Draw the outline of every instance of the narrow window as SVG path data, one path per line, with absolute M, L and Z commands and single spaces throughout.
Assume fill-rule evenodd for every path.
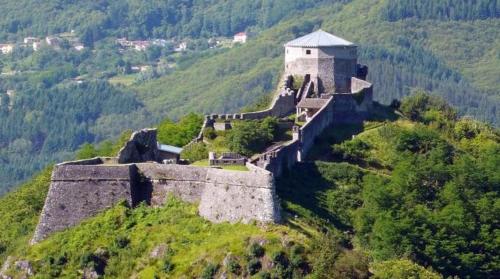
M 306 50 L 306 55 L 310 55 L 311 54 L 311 50 L 309 49 Z

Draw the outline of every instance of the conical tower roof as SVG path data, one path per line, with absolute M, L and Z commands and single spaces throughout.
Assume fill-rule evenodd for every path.
M 353 46 L 354 44 L 344 39 L 331 34 L 320 29 L 319 30 L 293 40 L 285 44 L 286 47 L 306 47 L 315 48 L 322 47 L 343 46 Z

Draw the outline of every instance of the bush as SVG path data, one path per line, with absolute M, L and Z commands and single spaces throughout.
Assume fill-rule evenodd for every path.
M 175 266 L 171 261 L 170 259 L 164 259 L 163 261 L 162 268 L 163 272 L 167 273 L 167 274 L 173 271 L 175 267 Z
M 157 136 L 159 142 L 166 144 L 177 146 L 183 146 L 189 143 L 193 138 L 197 136 L 201 128 L 203 121 L 202 116 L 195 114 L 191 113 L 182 118 L 176 123 L 168 119 L 165 120 L 158 125 Z
M 373 272 L 373 278 L 378 279 L 395 279 L 414 278 L 418 278 L 439 279 L 443 277 L 440 275 L 408 260 L 390 260 L 373 264 L 372 268 Z
M 278 131 L 277 126 L 277 118 L 267 118 L 261 121 L 244 121 L 234 122 L 233 129 L 228 132 L 226 138 L 226 143 L 230 150 L 237 153 L 247 156 L 250 156 L 256 153 L 263 151 L 268 144 L 273 141 Z
M 115 246 L 122 249 L 128 246 L 130 242 L 130 240 L 125 236 L 118 236 L 115 240 L 114 242 Z
M 307 264 L 307 263 L 304 256 L 305 248 L 301 245 L 293 245 L 290 250 L 290 262 L 293 267 L 304 268 Z
M 456 120 L 457 114 L 455 110 L 446 103 L 442 98 L 435 96 L 430 95 L 426 92 L 421 90 L 416 90 L 412 95 L 407 97 L 402 100 L 400 107 L 401 112 L 407 117 L 411 120 L 416 121 L 425 121 L 425 113 L 432 110 L 436 111 L 443 115 L 444 118 L 448 120 Z
M 203 279 L 212 279 L 215 275 L 217 272 L 219 267 L 216 265 L 212 264 L 208 264 L 204 269 L 202 272 L 201 277 Z
M 208 139 L 211 140 L 215 139 L 217 136 L 217 134 L 214 128 L 210 127 L 206 127 L 208 128 L 205 128 L 203 132 L 203 136 Z
M 192 144 L 188 147 L 184 148 L 184 149 L 181 154 L 182 158 L 190 161 L 191 162 L 199 161 L 200 160 L 207 159 L 208 157 L 208 151 L 205 144 L 202 141 L 201 142 Z
M 403 131 L 397 139 L 396 146 L 396 150 L 400 152 L 408 151 L 412 153 L 418 153 L 423 154 L 431 151 L 438 147 L 444 147 L 453 148 L 440 138 L 439 134 L 429 129 L 421 127 L 423 128 L 416 128 L 410 131 Z
M 240 274 L 241 270 L 241 266 L 236 259 L 232 258 L 228 260 L 227 266 L 227 270 L 232 273 L 238 275 Z
M 248 263 L 248 268 L 247 268 L 250 275 L 253 275 L 259 272 L 262 267 L 261 262 L 257 259 L 251 259 Z
M 289 263 L 289 261 L 286 254 L 282 251 L 276 251 L 272 253 L 271 258 L 271 259 L 275 265 L 280 265 L 284 267 L 288 267 Z
M 341 144 L 333 146 L 333 153 L 336 154 L 341 155 L 343 160 L 360 160 L 366 157 L 367 151 L 371 148 L 367 143 L 357 138 L 352 139 L 354 140 L 346 141 Z
M 254 258 L 259 258 L 265 255 L 265 250 L 260 244 L 256 243 L 251 243 L 248 249 L 249 251 L 249 255 Z
M 272 278 L 270 273 L 268 272 L 262 271 L 264 272 L 260 272 L 256 277 L 259 279 L 270 279 Z

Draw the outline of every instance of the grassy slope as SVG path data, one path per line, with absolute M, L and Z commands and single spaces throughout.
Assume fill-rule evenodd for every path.
M 44 204 L 50 181 L 51 169 L 47 169 L 40 173 L 28 182 L 20 187 L 4 196 L 0 200 L 0 261 L 3 261 L 7 255 L 20 251 L 26 247 L 28 242 L 31 237 L 38 220 L 39 215 Z
M 241 263 L 246 254 L 248 243 L 253 240 L 265 240 L 264 247 L 269 255 L 276 250 L 282 250 L 282 241 L 292 241 L 305 242 L 304 237 L 283 226 L 271 226 L 260 228 L 254 225 L 234 224 L 213 224 L 198 217 L 196 205 L 190 205 L 171 199 L 164 208 L 141 207 L 132 210 L 120 205 L 95 218 L 90 220 L 75 228 L 56 235 L 36 246 L 27 250 L 23 256 L 35 262 L 35 268 L 45 275 L 55 271 L 57 267 L 46 263 L 50 257 L 57 259 L 65 254 L 68 261 L 59 276 L 66 277 L 77 276 L 77 270 L 81 269 L 81 255 L 93 252 L 100 248 L 108 250 L 112 257 L 108 262 L 106 269 L 106 275 L 115 278 L 126 278 L 134 274 L 141 278 L 151 278 L 152 273 L 165 277 L 168 273 L 162 270 L 166 259 L 175 266 L 168 275 L 176 278 L 182 275 L 189 277 L 198 276 L 202 271 L 203 267 L 210 263 L 221 264 L 228 253 L 240 258 Z M 158 259 L 149 257 L 151 252 L 155 247 L 162 244 L 168 247 L 166 255 L 162 256 Z M 118 236 L 127 237 L 130 242 L 126 247 L 117 247 L 116 240 Z

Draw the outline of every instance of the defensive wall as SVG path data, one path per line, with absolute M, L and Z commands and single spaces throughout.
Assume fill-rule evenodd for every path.
M 97 165 L 90 165 L 100 159 L 93 159 L 86 162 L 81 160 L 76 164 L 62 164 L 56 165 L 53 171 L 51 179 L 51 183 L 39 221 L 32 239 L 32 244 L 45 238 L 52 233 L 76 225 L 84 219 L 91 217 L 100 212 L 116 204 L 121 201 L 124 201 L 132 207 L 139 201 L 136 199 L 138 187 L 135 179 L 137 172 L 137 168 L 133 165 L 117 165 L 104 167 Z M 84 164 L 89 162 L 89 166 Z
M 351 82 L 352 86 L 352 93 L 341 93 L 325 95 L 323 96 L 329 99 L 321 109 L 316 112 L 312 118 L 301 127 L 295 126 L 293 130 L 293 139 L 261 155 L 254 162 L 258 166 L 271 172 L 277 177 L 281 175 L 286 168 L 290 169 L 296 162 L 304 161 L 307 155 L 313 146 L 316 139 L 323 131 L 334 124 L 351 123 L 358 123 L 366 119 L 371 108 L 373 99 L 373 89 L 372 84 L 363 80 L 353 77 Z
M 101 158 L 71 162 L 56 165 L 52 174 L 51 184 L 39 222 L 32 239 L 32 243 L 39 242 L 52 233 L 66 229 L 113 206 L 122 201 L 126 202 L 129 206 L 134 206 L 141 202 L 154 206 L 163 205 L 170 194 L 184 201 L 199 204 L 199 214 L 206 219 L 215 222 L 242 222 L 246 223 L 251 221 L 268 222 L 280 222 L 280 211 L 274 186 L 274 179 L 272 173 L 247 163 L 248 171 L 235 171 L 206 167 L 200 167 L 185 165 L 146 163 L 122 164 L 117 165 L 99 163 L 106 161 Z

